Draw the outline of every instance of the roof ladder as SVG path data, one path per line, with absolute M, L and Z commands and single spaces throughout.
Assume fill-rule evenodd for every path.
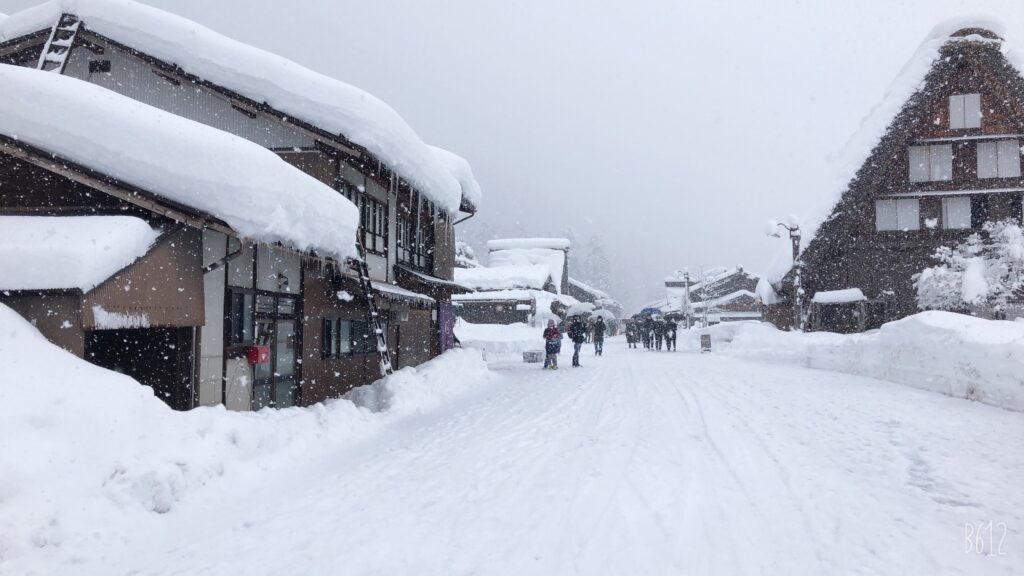
M 369 319 L 374 331 L 381 376 L 386 377 L 394 373 L 387 341 L 387 336 L 378 306 L 377 306 L 366 259 L 366 252 L 361 241 L 356 241 L 359 257 L 355 263 L 359 274 L 360 285 L 367 302 Z
M 41 53 L 37 68 L 40 70 L 63 74 L 67 62 L 67 58 L 78 33 L 81 23 L 77 16 L 65 13 L 61 15 L 57 22 L 53 27 L 50 35 Z

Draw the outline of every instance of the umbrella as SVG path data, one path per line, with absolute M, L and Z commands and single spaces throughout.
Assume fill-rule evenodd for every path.
M 659 315 L 663 312 L 658 308 L 652 307 L 642 309 L 639 313 L 639 315 L 644 316 L 650 316 Z
M 603 318 L 606 322 L 610 322 L 616 320 L 615 316 L 609 311 L 604 309 L 593 311 L 593 315 Z

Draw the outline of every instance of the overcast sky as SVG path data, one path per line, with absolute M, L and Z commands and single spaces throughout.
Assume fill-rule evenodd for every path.
M 560 235 L 570 228 L 582 239 L 595 232 L 603 236 L 615 270 L 632 289 L 618 296 L 632 306 L 663 295 L 661 279 L 678 268 L 740 264 L 757 273 L 785 240 L 764 237 L 764 221 L 800 213 L 841 186 L 843 146 L 930 29 L 939 21 L 966 12 L 986 11 L 1008 23 L 1007 39 L 1024 45 L 1024 0 L 839 0 L 829 1 L 761 0 L 568 1 L 394 0 L 355 1 L 150 0 L 156 5 L 365 89 L 397 109 L 426 142 L 445 147 L 469 159 L 486 195 L 479 216 L 459 226 L 459 233 L 476 240 L 507 235 Z M 0 0 L 0 12 L 13 12 L 37 2 Z

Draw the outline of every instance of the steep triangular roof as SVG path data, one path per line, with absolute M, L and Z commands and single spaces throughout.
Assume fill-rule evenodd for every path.
M 968 42 L 990 46 L 998 56 L 1005 79 L 1024 101 L 1024 78 L 1020 75 L 1024 66 L 1024 55 L 1003 40 L 1005 26 L 993 16 L 974 14 L 951 19 L 937 25 L 927 36 L 886 92 L 883 99 L 861 123 L 860 128 L 844 147 L 844 166 L 853 173 L 846 185 L 809 212 L 802 220 L 801 258 L 806 262 L 821 246 L 823 239 L 832 236 L 827 232 L 837 224 L 836 216 L 842 213 L 845 203 L 855 194 L 877 179 L 889 162 L 889 151 L 904 144 L 921 119 L 920 109 L 931 99 L 930 87 L 941 81 L 949 66 L 948 55 L 963 43 Z M 783 244 L 767 268 L 765 279 L 769 284 L 778 284 L 792 269 L 791 247 L 788 242 Z

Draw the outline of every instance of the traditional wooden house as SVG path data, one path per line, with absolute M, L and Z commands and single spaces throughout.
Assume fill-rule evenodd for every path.
M 474 212 L 480 193 L 467 162 L 451 153 L 425 145 L 394 111 L 369 94 L 275 56 L 228 39 L 202 27 L 134 2 L 83 0 L 75 3 L 51 2 L 0 21 L 0 63 L 40 69 L 79 80 L 259 145 L 318 181 L 338 199 L 355 206 L 368 274 L 380 305 L 394 366 L 416 365 L 453 345 L 451 294 L 466 290 L 453 282 L 454 224 L 460 211 Z M 343 263 L 348 254 L 323 255 L 323 247 L 312 244 L 284 249 L 287 259 L 268 247 L 283 239 L 272 235 L 266 249 L 230 238 L 246 238 L 246 232 L 229 225 L 216 236 L 213 228 L 202 226 L 203 284 L 206 295 L 206 336 L 196 354 L 197 375 L 193 405 L 227 404 L 232 409 L 317 402 L 380 377 L 375 345 L 366 343 L 368 303 L 360 287 L 360 272 Z M 240 352 L 263 341 L 286 342 L 295 341 L 294 373 L 277 369 L 278 355 L 271 345 L 267 379 L 294 379 L 292 383 L 268 385 L 295 389 L 292 400 L 280 400 L 252 390 L 236 399 L 229 390 Z M 56 198 L 32 193 L 11 204 L 10 185 L 22 165 L 9 163 L 0 176 L 3 213 L 63 214 L 106 213 L 103 196 L 84 194 L 65 206 L 61 191 Z M 296 214 L 272 204 L 263 207 L 281 231 L 321 217 L 314 206 Z M 234 157 L 210 151 L 202 162 L 236 175 Z M 81 111 L 73 107 L 48 111 L 55 127 Z M 285 207 L 295 192 L 284 186 L 273 193 Z M 119 179 L 120 169 L 102 170 L 83 165 L 107 179 Z M 184 179 L 192 167 L 178 166 L 182 174 L 166 174 L 168 179 Z M 93 145 L 87 135 L 77 142 L 84 150 Z M 256 364 L 253 383 L 261 381 L 261 364 Z M 32 182 L 48 179 L 34 168 Z M 147 126 L 137 126 L 136 136 L 144 139 Z M 190 146 L 184 139 L 168 150 L 174 150 Z M 302 294 L 295 302 L 277 294 Z M 226 188 L 222 194 L 206 193 L 228 199 L 233 192 Z M 21 136 L 0 124 L 0 133 Z M 221 332 L 224 342 L 217 343 L 211 335 Z M 155 196 L 160 191 L 134 184 Z M 43 148 L 41 158 L 56 152 Z M 202 205 L 180 208 L 207 210 Z
M 665 314 L 678 314 L 685 323 L 687 314 L 689 314 L 689 324 L 706 323 L 710 325 L 724 322 L 761 319 L 761 311 L 755 292 L 760 276 L 745 270 L 740 266 L 730 268 L 722 267 L 709 269 L 702 274 L 692 276 L 679 273 L 665 278 L 667 298 L 664 308 Z
M 480 268 L 459 268 L 455 270 L 455 281 L 477 290 L 472 293 L 453 296 L 459 316 L 472 323 L 507 324 L 522 322 L 542 325 L 549 319 L 562 320 L 567 308 L 579 302 L 569 294 L 568 258 L 569 240 L 556 238 L 531 238 L 493 240 L 488 242 L 489 266 Z
M 1021 172 L 1021 141 L 1024 136 L 1024 83 L 1020 65 L 1005 48 L 998 23 L 957 20 L 940 25 L 927 39 L 889 91 L 886 101 L 864 122 L 865 132 L 853 140 L 871 151 L 819 227 L 804 225 L 804 248 L 801 254 L 803 291 L 801 301 L 806 326 L 816 329 L 847 332 L 873 328 L 918 311 L 913 276 L 935 263 L 933 255 L 939 246 L 959 243 L 989 220 L 1011 218 L 1021 221 L 1024 184 Z M 796 274 L 789 257 L 757 288 L 769 319 L 787 327 L 794 323 L 794 282 Z
M 616 318 L 621 318 L 623 310 L 621 304 L 607 293 L 575 278 L 568 277 L 568 294 L 581 302 L 593 304 L 596 309 L 608 310 Z

